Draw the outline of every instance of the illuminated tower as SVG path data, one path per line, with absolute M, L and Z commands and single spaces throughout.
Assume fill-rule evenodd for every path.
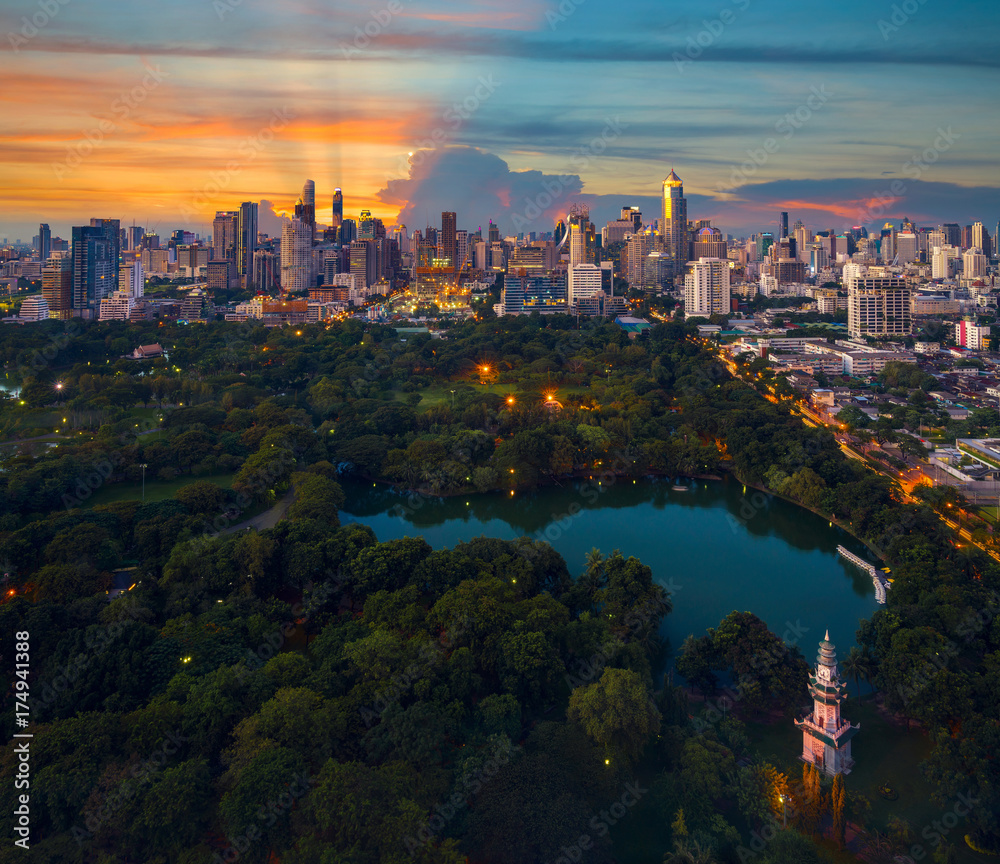
M 304 184 L 302 194 L 302 206 L 301 221 L 309 226 L 315 236 L 315 184 L 313 180 L 307 179 Z
M 662 220 L 660 229 L 663 240 L 663 250 L 670 260 L 674 276 L 682 274 L 688 258 L 688 232 L 686 200 L 683 195 L 683 186 L 681 180 L 672 169 L 663 183 Z
M 849 773 L 854 764 L 851 754 L 851 740 L 860 729 L 860 725 L 852 725 L 840 716 L 840 705 L 847 697 L 847 686 L 840 681 L 834 644 L 830 642 L 828 630 L 824 640 L 819 643 L 820 648 L 814 673 L 809 677 L 809 692 L 814 702 L 814 711 L 795 724 L 803 731 L 803 761 L 811 763 L 830 776 Z
M 331 227 L 338 228 L 343 224 L 343 194 L 341 188 L 337 187 L 334 191 L 332 202 L 332 212 Z

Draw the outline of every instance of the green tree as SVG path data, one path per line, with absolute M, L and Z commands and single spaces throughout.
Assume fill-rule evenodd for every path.
M 580 724 L 589 737 L 609 754 L 609 758 L 620 757 L 630 764 L 636 760 L 649 739 L 659 728 L 660 716 L 638 674 L 630 670 L 607 668 L 596 683 L 573 690 L 571 695 L 567 715 L 568 719 Z

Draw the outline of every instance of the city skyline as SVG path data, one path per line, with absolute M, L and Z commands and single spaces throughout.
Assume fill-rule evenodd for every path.
M 997 188 L 988 145 L 999 123 L 991 106 L 998 65 L 987 37 L 998 14 L 993 7 L 970 3 L 947 7 L 860 7 L 816 33 L 814 18 L 804 11 L 770 10 L 768 4 L 741 0 L 713 10 L 687 5 L 667 12 L 643 3 L 609 21 L 602 7 L 571 0 L 552 6 L 473 4 L 460 13 L 436 3 L 374 2 L 330 15 L 326 4 L 305 0 L 292 15 L 248 1 L 220 0 L 153 11 L 138 25 L 110 11 L 98 24 L 70 3 L 49 14 L 32 3 L 0 12 L 11 68 L 7 94 L 16 121 L 5 134 L 3 235 L 28 240 L 41 221 L 63 236 L 97 212 L 150 227 L 207 231 L 215 213 L 248 200 L 271 202 L 278 214 L 291 216 L 304 177 L 316 181 L 317 222 L 328 224 L 334 187 L 343 187 L 347 213 L 368 209 L 388 224 L 420 225 L 445 209 L 464 214 L 470 226 L 496 221 L 504 233 L 547 230 L 572 201 L 586 202 L 597 220 L 607 221 L 627 199 L 652 215 L 662 179 L 675 165 L 683 177 L 690 210 L 735 236 L 773 227 L 780 209 L 817 228 L 878 223 L 908 216 L 918 223 L 997 221 Z M 946 22 L 973 16 L 985 24 L 960 39 L 940 36 Z M 193 37 L 173 35 L 179 15 L 195 24 Z M 585 81 L 587 99 L 572 96 Z

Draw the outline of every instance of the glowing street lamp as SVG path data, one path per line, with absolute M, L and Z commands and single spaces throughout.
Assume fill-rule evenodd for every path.
M 512 396 L 508 396 L 506 402 L 510 405 L 516 404 L 515 403 L 515 398 Z

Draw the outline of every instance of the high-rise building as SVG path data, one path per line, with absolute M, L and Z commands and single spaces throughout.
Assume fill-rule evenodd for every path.
M 578 224 L 571 222 L 569 226 L 569 250 L 570 254 L 569 265 L 572 267 L 588 263 L 586 259 L 586 236 L 585 231 Z
M 962 227 L 961 232 L 961 246 L 962 250 L 970 248 L 974 245 L 972 241 L 972 225 L 967 225 Z
M 456 230 L 456 258 L 455 269 L 459 271 L 468 266 L 470 262 L 469 255 L 468 231 L 464 230 Z M 404 251 L 400 243 L 400 252 Z M 404 227 L 404 237 L 405 235 L 405 225 Z
M 779 224 L 780 228 L 779 239 L 789 237 L 788 228 L 788 214 L 785 210 L 780 213 Z
M 144 271 L 140 260 L 137 259 L 129 263 L 121 265 L 119 269 L 119 290 L 126 292 L 135 301 L 142 299 L 144 292 Z
M 113 259 L 114 247 L 103 226 L 73 226 L 72 231 L 72 307 L 76 316 L 86 319 L 96 319 L 101 300 L 112 295 L 117 278 L 117 261 Z
M 709 316 L 713 314 L 728 314 L 731 310 L 730 269 L 729 260 L 716 258 L 702 258 L 690 264 L 684 282 L 685 316 Z
M 900 335 L 909 335 L 911 331 L 911 314 L 910 291 L 904 278 L 892 277 L 875 277 L 867 276 L 855 279 L 848 288 L 848 331 L 850 336 L 856 338 L 868 336 L 876 337 Z
M 361 211 L 358 226 L 358 239 L 363 240 L 373 240 L 382 238 L 386 236 L 386 232 L 382 220 L 377 218 L 373 217 L 370 210 L 365 209 Z
M 499 241 L 500 239 L 499 227 L 490 220 L 489 222 L 487 242 L 492 246 L 492 244 Z
M 719 229 L 708 226 L 703 226 L 696 231 L 692 244 L 692 259 L 696 260 L 702 258 L 727 258 L 728 252 L 728 246 L 727 242 Z
M 242 202 L 238 214 L 236 237 L 236 254 L 237 274 L 241 279 L 243 285 L 248 286 L 254 282 L 254 253 L 258 247 L 258 204 L 254 202 Z
M 670 258 L 673 274 L 677 276 L 684 272 L 684 266 L 688 259 L 688 230 L 686 201 L 683 195 L 683 186 L 681 180 L 672 169 L 670 173 L 663 181 L 662 198 L 662 219 L 660 227 L 664 253 Z
M 808 252 L 807 247 L 813 240 L 812 231 L 808 228 L 799 224 L 794 231 L 794 238 L 796 243 L 797 257 L 802 261 L 808 263 Z
M 595 232 L 594 227 L 590 220 L 589 205 L 576 203 L 571 206 L 568 217 L 570 264 L 585 263 L 595 263 Z
M 213 223 L 212 260 L 236 259 L 237 235 L 239 220 L 239 211 L 217 211 Z
M 315 237 L 316 210 L 315 203 L 315 183 L 312 179 L 307 179 L 304 184 L 302 194 L 303 209 L 302 210 L 301 221 L 310 226 Z
M 630 286 L 641 287 L 645 281 L 645 274 L 646 260 L 653 247 L 654 236 L 647 230 L 633 234 L 628 240 L 623 252 L 620 271 Z
M 42 274 L 42 294 L 48 305 L 50 317 L 64 320 L 73 317 L 73 260 L 70 252 L 54 252 L 43 267 Z
M 917 261 L 918 245 L 917 235 L 913 232 L 907 231 L 901 231 L 896 236 L 895 253 L 899 263 L 905 264 Z
M 442 227 L 439 242 L 439 258 L 447 261 L 452 270 L 460 269 L 457 257 L 456 235 L 457 227 L 457 218 L 455 212 L 447 211 L 441 213 Z
M 281 260 L 281 286 L 287 292 L 307 290 L 315 284 L 312 272 L 313 257 L 312 252 L 313 226 L 301 219 L 294 219 L 283 224 L 280 260 Z
M 602 270 L 598 265 L 582 263 L 575 265 L 570 265 L 568 272 L 568 299 L 570 304 L 576 304 L 579 300 L 593 296 L 602 290 Z
M 517 315 L 534 313 L 549 314 L 568 311 L 567 279 L 565 273 L 526 273 L 522 271 L 510 275 L 505 279 L 501 302 L 500 314 Z
M 986 277 L 988 260 L 987 256 L 977 247 L 973 246 L 962 255 L 963 269 L 963 275 L 966 278 L 977 279 L 982 279 Z
M 39 227 L 39 241 L 38 248 L 40 260 L 44 264 L 48 259 L 51 252 L 51 232 L 48 223 L 41 223 Z
M 626 206 L 621 208 L 620 221 L 631 221 L 633 226 L 633 233 L 641 230 L 643 224 L 642 219 L 642 214 L 639 208 L 634 206 Z
M 960 248 L 962 240 L 962 227 L 955 223 L 944 223 L 941 230 L 945 233 L 944 241 L 944 245 L 948 245 Z
M 349 257 L 350 273 L 364 280 L 364 287 L 369 287 L 377 281 L 375 272 L 376 266 L 375 242 L 373 240 L 359 239 L 351 242 Z
M 357 224 L 355 220 L 347 218 L 342 220 L 339 233 L 339 242 L 342 247 L 349 247 L 354 240 L 358 239 Z
M 971 246 L 980 250 L 987 259 L 991 258 L 992 252 L 991 239 L 987 230 L 982 222 L 975 222 L 972 227 L 972 238 Z
M 109 294 L 118 289 L 118 270 L 120 262 L 121 245 L 120 226 L 120 219 L 91 218 L 90 226 L 102 230 L 109 243 L 109 252 L 111 259 L 112 271 L 112 285 Z
M 950 279 L 955 273 L 955 264 L 958 259 L 960 254 L 957 247 L 946 245 L 933 248 L 931 258 L 932 270 L 931 279 Z
M 532 246 L 519 246 L 514 249 L 508 263 L 508 272 L 512 274 L 524 271 L 530 274 L 543 272 L 547 270 L 544 249 Z
M 126 248 L 130 251 L 138 250 L 141 246 L 141 242 L 144 234 L 144 227 L 132 225 L 126 231 L 127 244 Z
M 331 227 L 336 228 L 340 228 L 343 223 L 343 194 L 341 188 L 337 187 L 334 191 L 332 202 Z

